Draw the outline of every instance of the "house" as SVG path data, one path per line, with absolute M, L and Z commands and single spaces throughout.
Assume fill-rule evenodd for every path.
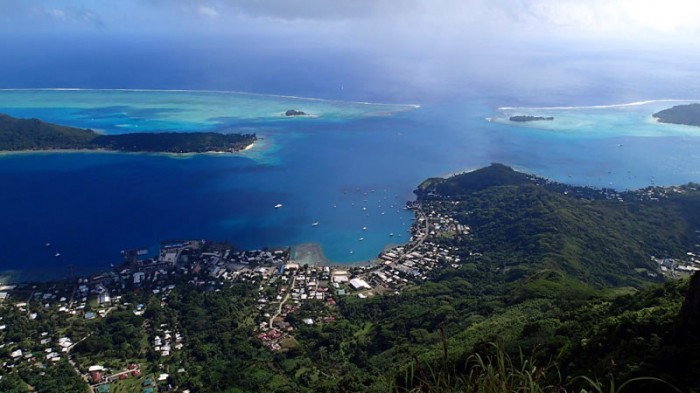
M 367 282 L 362 279 L 357 278 L 353 278 L 349 283 L 352 288 L 356 290 L 365 289 L 371 289 L 371 287 Z
M 143 272 L 137 272 L 133 274 L 133 283 L 138 285 L 139 284 L 142 282 L 145 277 L 145 273 Z
M 98 299 L 99 304 L 101 305 L 109 303 L 111 303 L 111 298 L 109 294 L 109 291 L 105 289 L 104 291 L 99 294 Z

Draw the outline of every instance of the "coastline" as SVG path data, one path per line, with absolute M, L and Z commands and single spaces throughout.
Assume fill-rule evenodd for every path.
M 23 276 L 22 271 L 18 270 L 0 270 L 0 285 L 6 285 L 20 283 L 25 282 L 22 278 Z M 25 280 L 30 283 L 32 280 Z
M 292 251 L 292 256 L 289 261 L 302 265 L 307 264 L 310 266 L 317 267 L 346 268 L 375 266 L 378 262 L 379 258 L 374 258 L 370 260 L 362 260 L 350 262 L 336 262 L 327 258 L 324 253 L 321 244 L 317 243 L 301 243 L 291 247 Z M 16 269 L 10 270 L 0 270 L 0 285 L 9 285 L 24 284 L 36 282 L 44 282 L 63 279 L 60 277 L 47 277 L 43 279 L 35 276 L 33 277 L 25 271 Z M 394 247 L 401 245 L 405 243 L 392 243 L 384 246 L 382 252 L 386 251 Z M 87 275 L 99 273 L 106 270 L 97 269 L 91 272 L 85 272 Z
M 163 156 L 180 159 L 184 158 L 188 158 L 199 155 L 224 156 L 230 155 L 234 156 L 239 155 L 251 150 L 256 146 L 256 142 L 253 142 L 244 148 L 233 152 L 225 151 L 188 152 L 186 153 L 160 152 L 154 152 L 142 151 L 136 152 L 115 150 L 103 149 L 50 149 L 28 150 L 0 150 L 0 157 L 16 155 L 30 155 L 53 154 L 117 154 L 140 155 Z

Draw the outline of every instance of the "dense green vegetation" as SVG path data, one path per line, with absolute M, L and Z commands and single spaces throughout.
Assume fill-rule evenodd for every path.
M 507 281 L 526 279 L 530 282 L 539 282 L 543 276 L 577 280 L 584 284 L 596 287 L 628 285 L 638 287 L 649 280 L 648 274 L 656 270 L 656 265 L 649 256 L 679 257 L 695 247 L 700 192 L 689 186 L 684 188 L 685 192 L 671 195 L 654 203 L 642 199 L 640 192 L 609 195 L 602 191 L 577 187 L 567 187 L 517 172 L 505 166 L 495 164 L 487 168 L 446 179 L 433 179 L 421 185 L 417 191 L 419 196 L 431 209 L 448 212 L 462 223 L 475 229 L 469 247 L 473 250 L 482 253 L 484 261 L 496 262 Z
M 517 115 L 509 117 L 509 120 L 515 122 L 521 122 L 542 121 L 550 121 L 555 119 L 551 116 L 547 117 L 540 116 L 524 115 Z
M 696 103 L 683 105 L 678 105 L 668 109 L 663 110 L 653 114 L 653 117 L 657 118 L 659 122 L 696 126 L 700 126 L 700 104 Z
M 86 148 L 98 134 L 90 130 L 84 130 L 71 127 L 67 127 L 44 122 L 37 119 L 18 119 L 0 113 L 0 150 L 14 151 L 23 150 L 66 149 Z
M 254 142 L 255 136 L 251 134 L 225 134 L 212 132 L 190 133 L 180 133 L 171 132 L 167 133 L 134 133 L 115 135 L 99 135 L 92 141 L 92 145 L 100 149 L 136 152 L 158 152 L 181 153 L 199 153 L 215 151 L 220 152 L 231 152 L 241 150 Z
M 190 133 L 134 133 L 115 135 L 101 135 L 91 130 L 86 130 L 47 123 L 36 119 L 17 119 L 0 113 L 0 150 L 9 151 L 70 149 L 87 150 L 102 149 L 106 150 L 138 152 L 199 153 L 212 151 L 223 152 L 229 152 L 241 150 L 255 141 L 255 134 L 226 134 L 214 132 Z

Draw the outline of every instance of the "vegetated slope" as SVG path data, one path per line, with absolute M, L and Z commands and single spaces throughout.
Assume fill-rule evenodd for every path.
M 197 153 L 214 151 L 219 152 L 230 152 L 242 150 L 256 140 L 255 134 L 226 133 L 210 132 L 196 132 L 180 133 L 176 132 L 146 133 L 132 133 L 113 135 L 101 135 L 93 131 L 47 123 L 37 119 L 19 119 L 0 114 L 0 151 L 47 150 L 65 149 L 92 150 L 100 149 L 117 151 L 140 152 Z
M 696 103 L 692 103 L 694 104 L 678 105 L 658 112 L 653 114 L 653 117 L 657 118 L 659 122 L 695 126 L 700 126 L 700 104 Z
M 12 151 L 27 150 L 62 149 L 73 149 L 84 148 L 91 143 L 98 134 L 91 130 L 86 130 L 70 127 L 62 126 L 41 121 L 37 119 L 18 119 L 0 113 L 0 150 Z
M 697 206 L 700 202 L 700 193 L 688 187 L 687 192 L 655 202 L 641 199 L 641 192 L 617 194 L 613 191 L 567 186 L 518 172 L 502 165 L 495 164 L 484 169 L 439 180 L 434 179 L 417 190 L 418 198 L 432 208 L 449 210 L 453 216 L 473 230 L 472 248 L 484 254 L 486 258 L 499 261 L 503 273 L 513 280 L 544 269 L 556 271 L 595 287 L 627 285 L 638 286 L 649 279 L 657 267 L 650 256 L 675 257 L 692 247 L 696 228 Z
M 138 152 L 142 151 L 151 152 L 164 152 L 179 153 L 183 152 L 194 153 L 199 153 L 213 151 L 236 151 L 244 148 L 255 140 L 255 136 L 251 134 L 225 134 L 212 132 L 190 133 L 180 133 L 171 132 L 167 133 L 135 133 L 116 135 L 100 135 L 94 139 L 93 145 L 110 150 Z

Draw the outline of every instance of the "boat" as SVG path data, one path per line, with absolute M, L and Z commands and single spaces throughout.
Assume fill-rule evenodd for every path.
M 357 240 L 362 241 L 365 239 L 362 237 L 361 237 Z
M 57 253 L 53 256 L 58 257 L 62 254 L 58 253 Z
M 311 225 L 311 226 L 315 226 L 314 227 L 319 225 L 319 221 L 315 220 L 314 220 Z
M 277 209 L 278 209 L 282 207 L 283 205 L 280 203 L 277 204 L 273 207 Z
M 394 236 L 394 233 L 390 233 L 389 236 L 392 237 Z
M 364 231 L 368 230 L 367 229 L 366 225 L 365 227 L 362 227 L 363 232 Z

